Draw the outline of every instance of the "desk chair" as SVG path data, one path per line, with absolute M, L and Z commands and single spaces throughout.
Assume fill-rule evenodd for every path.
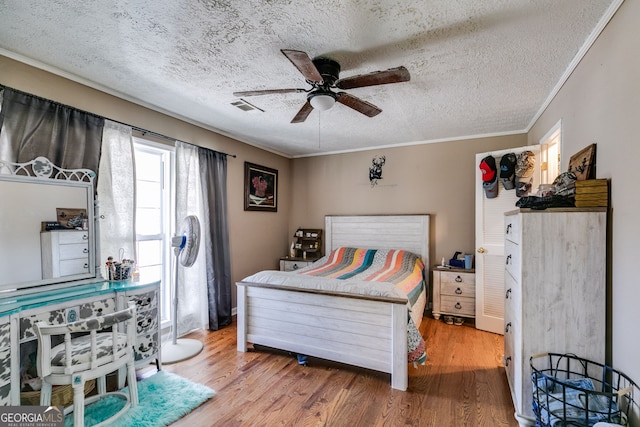
M 35 330 L 38 340 L 37 370 L 42 382 L 40 405 L 50 406 L 52 385 L 71 384 L 74 392 L 73 405 L 65 409 L 65 414 L 74 412 L 74 427 L 84 427 L 84 407 L 108 394 L 114 394 L 126 401 L 123 409 L 98 425 L 106 425 L 123 414 L 132 405 L 138 405 L 138 398 L 133 349 L 135 345 L 136 327 L 136 311 L 135 304 L 131 303 L 128 309 L 102 316 L 60 325 L 52 325 L 42 322 L 35 322 Z M 129 395 L 119 392 L 106 393 L 106 374 L 118 370 L 126 364 Z M 85 400 L 84 391 L 86 380 L 97 379 L 98 395 Z M 63 336 L 64 342 L 51 348 L 51 337 L 56 335 Z M 80 336 L 71 337 L 75 333 L 86 333 Z M 126 333 L 120 332 L 124 329 Z

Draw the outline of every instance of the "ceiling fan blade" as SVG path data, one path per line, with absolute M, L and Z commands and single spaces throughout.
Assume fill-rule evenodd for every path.
M 233 95 L 238 97 L 249 96 L 263 95 L 274 94 L 293 93 L 306 92 L 306 89 L 295 88 L 297 89 L 277 89 L 263 90 L 241 91 L 233 92 Z
M 410 75 L 408 71 L 403 65 L 402 66 L 384 71 L 378 71 L 366 74 L 349 77 L 336 81 L 335 86 L 341 89 L 349 89 L 369 86 L 410 81 Z
M 292 120 L 291 123 L 299 123 L 304 122 L 309 115 L 313 108 L 310 103 L 311 102 L 307 101 Z
M 338 102 L 359 112 L 369 117 L 373 117 L 377 115 L 383 111 L 371 103 L 344 92 L 339 92 L 337 98 L 337 102 Z
M 292 50 L 288 50 L 284 49 L 280 51 L 292 62 L 292 63 L 302 74 L 305 78 L 307 80 L 314 82 L 322 83 L 323 79 L 316 67 L 313 63 L 311 59 L 308 54 L 302 51 Z

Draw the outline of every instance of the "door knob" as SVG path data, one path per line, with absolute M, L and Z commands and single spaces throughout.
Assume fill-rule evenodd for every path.
M 487 250 L 482 247 L 481 247 L 477 249 L 477 252 L 482 254 L 483 253 L 487 252 L 485 251 Z

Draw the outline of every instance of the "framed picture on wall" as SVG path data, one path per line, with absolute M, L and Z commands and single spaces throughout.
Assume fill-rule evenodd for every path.
M 265 211 L 276 212 L 278 203 L 278 171 L 274 169 L 247 162 L 245 162 L 244 209 L 248 211 Z

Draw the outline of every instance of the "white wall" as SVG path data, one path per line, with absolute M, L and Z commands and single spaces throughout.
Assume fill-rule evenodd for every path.
M 640 224 L 638 220 L 639 194 L 640 145 L 637 129 L 640 122 L 640 0 L 626 0 L 622 5 L 553 101 L 531 130 L 528 137 L 529 144 L 535 144 L 558 120 L 562 118 L 562 167 L 565 171 L 570 156 L 590 144 L 597 143 L 597 177 L 611 179 L 611 285 L 611 364 L 625 373 L 640 384 L 640 333 L 637 328 L 640 323 L 640 283 L 637 264 L 640 258 Z

